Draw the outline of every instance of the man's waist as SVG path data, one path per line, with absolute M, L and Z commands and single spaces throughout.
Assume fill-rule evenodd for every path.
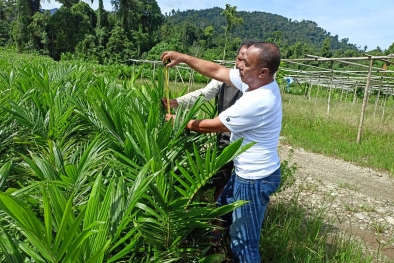
M 219 144 L 223 145 L 227 145 L 230 144 L 230 140 L 231 134 L 230 132 L 223 132 L 219 134 L 218 140 Z
M 261 179 L 268 176 L 272 174 L 276 174 L 276 172 L 280 167 L 280 162 L 276 164 L 271 164 L 264 168 L 260 167 L 257 169 L 252 169 L 257 167 L 242 167 L 237 166 L 236 162 L 234 162 L 235 167 L 235 171 L 237 175 L 238 176 L 245 179 Z M 277 175 L 280 176 L 280 173 Z

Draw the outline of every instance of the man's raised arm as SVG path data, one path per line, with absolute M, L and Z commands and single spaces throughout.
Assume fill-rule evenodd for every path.
M 229 73 L 230 69 L 226 67 L 210 61 L 204 60 L 185 54 L 173 51 L 166 51 L 161 55 L 161 59 L 167 67 L 172 67 L 181 63 L 185 63 L 190 67 L 201 74 L 207 77 L 221 81 L 230 85 L 232 85 L 229 77 Z

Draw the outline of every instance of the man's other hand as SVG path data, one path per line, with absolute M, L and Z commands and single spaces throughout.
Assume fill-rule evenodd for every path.
M 175 99 L 169 99 L 170 108 L 175 108 L 179 106 L 177 100 Z M 162 102 L 164 107 L 167 108 L 167 100 L 166 98 L 162 98 Z
M 165 119 L 165 121 L 168 121 L 166 122 L 171 121 L 173 124 L 176 117 L 176 115 L 170 114 L 166 114 Z

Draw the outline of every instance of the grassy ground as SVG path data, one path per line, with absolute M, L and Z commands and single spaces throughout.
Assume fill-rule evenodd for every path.
M 260 248 L 260 252 L 263 263 L 304 263 L 308 262 L 313 263 L 351 263 L 355 262 L 362 263 L 388 263 L 393 261 L 381 255 L 378 251 L 372 252 L 367 252 L 368 248 L 361 242 L 344 232 L 337 231 L 335 227 L 335 223 L 328 218 L 325 206 L 321 206 L 314 211 L 305 208 L 298 202 L 304 187 L 291 187 L 297 168 L 296 164 L 289 165 L 288 160 L 283 160 L 281 168 L 284 176 L 285 183 L 280 190 L 288 189 L 287 196 L 276 193 L 272 198 L 273 200 L 268 207 L 263 229 L 261 233 Z M 229 240 L 228 233 L 225 231 L 219 247 L 213 247 L 212 253 L 224 254 L 227 259 L 222 261 L 228 263 L 232 262 L 229 258 L 231 254 L 229 247 Z
M 366 166 L 388 171 L 394 174 L 394 124 L 393 103 L 386 104 L 383 116 L 383 105 L 379 104 L 375 112 L 375 106 L 372 101 L 367 106 L 362 130 L 361 143 L 356 142 L 358 132 L 361 110 L 361 102 L 354 104 L 348 101 L 344 102 L 335 101 L 331 103 L 329 115 L 327 112 L 327 100 L 324 98 L 309 100 L 302 96 L 297 96 L 285 94 L 283 97 L 283 107 L 284 113 L 282 134 L 291 145 L 298 146 L 311 151 L 341 158 L 359 165 Z

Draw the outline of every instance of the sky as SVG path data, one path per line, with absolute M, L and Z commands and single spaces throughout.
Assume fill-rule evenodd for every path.
M 367 51 L 375 49 L 379 47 L 383 50 L 388 49 L 394 42 L 394 1 L 390 0 L 340 0 L 272 0 L 268 1 L 222 0 L 156 0 L 163 14 L 172 10 L 178 11 L 206 9 L 216 7 L 225 8 L 226 4 L 237 7 L 237 11 L 260 11 L 280 15 L 294 21 L 310 20 L 314 22 L 333 36 L 338 35 L 339 40 L 344 38 L 348 38 L 348 43 L 353 44 L 362 49 L 367 45 Z M 43 9 L 48 9 L 61 6 L 53 0 L 50 3 L 46 2 L 41 4 Z M 104 9 L 111 11 L 112 7 L 109 0 L 104 0 Z M 98 6 L 98 1 L 96 0 L 91 6 L 95 11 Z

